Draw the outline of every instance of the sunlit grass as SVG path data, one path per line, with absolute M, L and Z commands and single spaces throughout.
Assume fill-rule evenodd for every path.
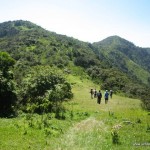
M 150 144 L 150 115 L 145 111 L 141 109 L 141 101 L 137 99 L 133 99 L 119 96 L 114 94 L 112 99 L 109 99 L 108 104 L 104 104 L 104 91 L 102 91 L 103 97 L 100 105 L 98 104 L 96 99 L 91 99 L 90 94 L 90 89 L 93 88 L 100 89 L 100 85 L 97 85 L 87 79 L 83 79 L 80 77 L 68 75 L 68 81 L 72 83 L 72 90 L 74 94 L 74 97 L 71 101 L 63 103 L 67 110 L 65 116 L 66 114 L 66 120 L 58 120 L 53 117 L 53 115 L 47 116 L 48 115 L 42 116 L 37 115 L 29 116 L 23 115 L 17 118 L 12 119 L 8 119 L 0 118 L 0 150 L 24 150 L 28 149 L 43 150 L 57 150 L 61 149 L 70 150 L 70 149 L 75 150 L 97 150 L 101 149 L 108 150 L 112 149 L 113 150 L 122 150 L 137 149 L 148 150 L 150 147 L 149 142 Z M 119 138 L 119 144 L 113 144 L 112 139 L 112 134 L 115 130 L 118 134 Z M 45 117 L 45 122 L 47 126 L 44 127 L 43 121 Z M 148 145 L 143 146 L 145 142 Z

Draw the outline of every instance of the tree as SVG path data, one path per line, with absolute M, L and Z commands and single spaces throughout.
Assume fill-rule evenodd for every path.
M 15 104 L 17 99 L 15 91 L 15 85 L 13 81 L 13 73 L 11 71 L 11 66 L 12 68 L 15 63 L 15 60 L 12 58 L 11 57 L 8 53 L 4 52 L 0 52 L 0 116 L 9 116 L 13 111 L 13 107 Z
M 50 112 L 55 112 L 55 111 L 61 104 L 65 99 L 71 99 L 73 95 L 71 91 L 71 87 L 70 85 L 65 79 L 60 72 L 56 71 L 56 67 L 55 70 L 48 66 L 36 66 L 38 67 L 34 67 L 26 76 L 23 81 L 21 85 L 22 89 L 20 92 L 21 98 L 21 103 L 26 107 L 24 107 L 24 111 L 29 112 L 39 113 Z

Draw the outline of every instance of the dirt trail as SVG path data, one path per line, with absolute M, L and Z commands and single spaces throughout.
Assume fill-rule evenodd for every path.
M 95 127 L 100 128 L 104 125 L 103 121 L 99 121 L 94 118 L 95 117 L 91 117 L 85 120 L 83 120 L 75 125 L 72 129 L 73 130 L 76 132 L 85 131 L 90 131 L 94 129 Z
M 89 140 L 93 140 L 93 138 L 96 138 L 92 135 L 94 131 L 95 133 L 95 130 L 101 130 L 103 132 L 108 132 L 107 129 L 107 128 L 103 121 L 99 121 L 97 120 L 93 117 L 90 117 L 76 124 L 71 128 L 70 129 L 67 133 L 65 133 L 61 139 L 61 144 L 68 146 L 64 149 L 71 149 L 69 148 L 73 149 L 71 150 L 80 149 L 78 144 L 81 144 L 78 142 L 83 141 L 85 140 L 81 138 L 85 138 L 86 137 L 80 135 L 85 135 L 89 136 L 88 138 Z M 99 138 L 102 139 L 101 134 L 99 134 Z M 56 148 L 61 150 L 60 146 L 59 148 Z

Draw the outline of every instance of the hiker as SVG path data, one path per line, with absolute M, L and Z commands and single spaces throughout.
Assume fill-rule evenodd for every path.
M 95 88 L 94 93 L 94 98 L 98 97 L 97 96 L 97 90 Z
M 110 90 L 110 98 L 112 98 L 113 92 L 114 91 Z
M 93 99 L 94 92 L 92 88 L 90 91 L 91 95 L 91 99 Z
M 100 90 L 99 91 L 97 94 L 97 103 L 100 104 L 101 102 L 102 94 Z
M 106 90 L 104 96 L 105 100 L 105 104 L 109 103 L 108 102 L 109 96 L 108 90 Z

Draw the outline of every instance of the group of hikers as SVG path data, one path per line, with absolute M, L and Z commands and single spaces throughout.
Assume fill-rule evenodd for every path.
M 101 102 L 102 94 L 100 90 L 99 89 L 98 93 L 96 89 L 91 89 L 90 91 L 91 95 L 91 99 L 96 98 L 97 98 L 97 103 L 100 104 Z M 104 94 L 105 104 L 107 104 L 109 99 L 109 95 L 110 97 L 111 98 L 112 98 L 113 92 L 111 89 L 109 93 L 107 89 Z

